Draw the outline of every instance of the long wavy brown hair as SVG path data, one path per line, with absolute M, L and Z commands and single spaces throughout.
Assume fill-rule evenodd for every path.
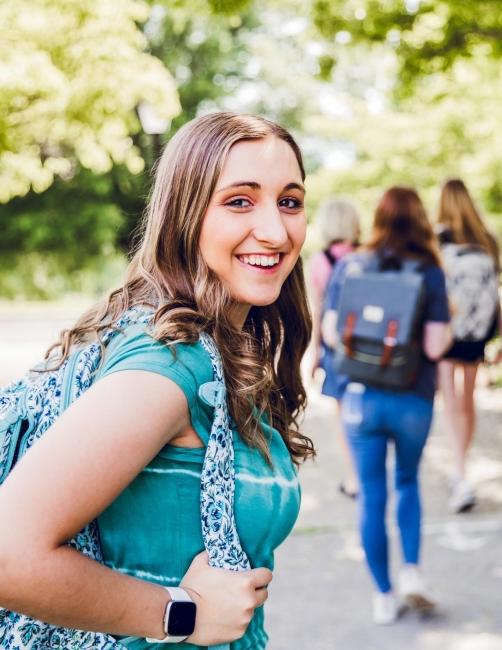
M 377 206 L 375 213 L 371 237 L 366 247 L 372 250 L 385 251 L 402 258 L 413 258 L 428 263 L 440 266 L 440 257 L 434 234 L 424 206 L 417 192 L 412 188 L 397 186 L 393 186 L 384 193 Z
M 463 181 L 459 179 L 450 179 L 443 184 L 440 199 L 438 222 L 450 231 L 453 243 L 464 244 L 472 244 L 482 248 L 493 257 L 497 267 L 500 271 L 500 250 L 496 239 L 486 226 L 469 193 Z
M 286 129 L 264 118 L 228 113 L 217 113 L 198 118 L 185 125 L 168 143 L 159 161 L 137 248 L 128 268 L 124 284 L 84 314 L 72 328 L 62 332 L 59 341 L 47 352 L 47 358 L 55 350 L 62 363 L 74 346 L 100 336 L 101 332 L 113 325 L 124 311 L 135 305 L 148 305 L 154 308 L 153 337 L 170 345 L 196 342 L 201 331 L 209 332 L 217 343 L 223 362 L 230 412 L 243 439 L 251 446 L 258 447 L 270 462 L 269 449 L 259 420 L 262 415 L 279 431 L 296 464 L 315 454 L 312 441 L 299 431 L 299 419 L 305 407 L 306 395 L 300 373 L 300 362 L 310 339 L 311 321 L 305 290 L 302 262 L 299 258 L 275 302 L 269 306 L 251 308 L 242 330 L 238 330 L 229 320 L 232 299 L 225 287 L 205 263 L 199 251 L 199 240 L 202 223 L 212 195 L 230 149 L 236 142 L 273 136 L 288 142 L 295 155 L 304 180 L 305 174 L 300 149 Z

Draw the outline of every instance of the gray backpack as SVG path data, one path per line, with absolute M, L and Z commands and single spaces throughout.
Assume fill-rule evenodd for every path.
M 346 275 L 341 291 L 338 307 L 337 331 L 339 343 L 337 349 L 337 367 L 340 373 L 347 375 L 352 380 L 379 387 L 401 390 L 409 388 L 416 380 L 421 354 L 421 326 L 423 317 L 425 296 L 424 281 L 420 262 L 411 260 L 400 260 L 394 257 L 381 258 L 375 254 L 355 254 L 351 260 L 347 260 Z

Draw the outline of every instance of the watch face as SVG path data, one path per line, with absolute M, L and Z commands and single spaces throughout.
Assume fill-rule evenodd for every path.
M 191 602 L 176 601 L 172 601 L 170 605 L 168 619 L 167 634 L 170 636 L 179 636 L 186 637 L 193 633 L 195 625 L 196 607 L 195 603 Z

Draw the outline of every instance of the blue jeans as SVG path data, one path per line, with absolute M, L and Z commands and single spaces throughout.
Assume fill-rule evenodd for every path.
M 389 574 L 388 543 L 385 520 L 387 497 L 386 457 L 388 441 L 393 441 L 395 446 L 395 481 L 397 517 L 403 556 L 406 563 L 417 564 L 419 560 L 421 511 L 418 484 L 418 467 L 431 425 L 433 404 L 416 394 L 408 392 L 395 393 L 350 382 L 342 400 L 342 417 L 359 476 L 360 484 L 360 528 L 362 543 L 370 571 L 379 590 L 384 593 L 392 589 Z

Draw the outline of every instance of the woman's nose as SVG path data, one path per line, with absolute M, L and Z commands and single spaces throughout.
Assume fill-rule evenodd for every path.
M 275 203 L 274 205 L 262 210 L 257 217 L 257 221 L 253 233 L 256 239 L 261 242 L 266 243 L 277 248 L 285 244 L 288 239 L 288 233 L 284 221 L 284 217 Z

